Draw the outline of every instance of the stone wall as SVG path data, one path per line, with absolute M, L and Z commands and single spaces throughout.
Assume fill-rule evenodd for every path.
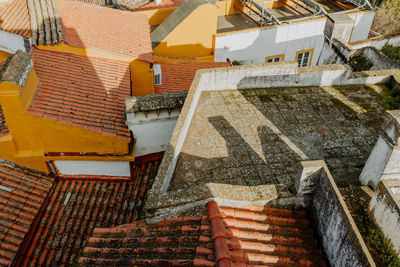
M 323 247 L 331 266 L 376 266 L 345 203 L 326 165 L 323 161 L 309 161 L 307 162 L 302 162 L 303 167 L 299 175 L 297 183 L 297 189 L 299 197 L 305 200 L 306 205 L 310 208 L 312 220 L 317 229 L 317 233 L 322 243 Z
M 374 195 L 369 204 L 369 215 L 374 221 L 381 229 L 384 235 L 390 240 L 393 245 L 394 249 L 400 258 L 400 203 L 398 197 L 400 197 L 400 180 L 386 180 L 380 182 L 376 190 Z M 396 192 L 397 194 L 397 200 L 396 197 Z

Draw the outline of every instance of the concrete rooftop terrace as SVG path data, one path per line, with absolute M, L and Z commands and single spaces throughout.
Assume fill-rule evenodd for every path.
M 314 15 L 315 10 L 311 7 L 300 1 L 294 1 L 291 0 L 287 1 L 276 1 L 271 4 L 268 0 L 265 4 L 263 1 L 256 1 L 261 5 L 268 10 L 278 19 L 283 22 L 294 20 L 298 20 L 302 18 L 306 19 Z M 246 13 L 247 14 L 242 13 L 227 15 L 218 17 L 217 29 L 217 33 L 221 33 L 241 30 L 260 27 L 258 23 L 260 19 L 254 12 Z M 321 0 L 316 2 L 323 7 L 327 13 L 339 12 L 355 8 L 356 7 L 349 4 L 345 5 L 335 0 Z
M 374 89 L 380 89 L 375 85 L 348 85 L 344 86 L 252 89 L 238 90 L 202 91 L 179 156 L 169 189 L 174 190 L 206 183 L 218 183 L 236 185 L 293 184 L 301 160 L 324 159 L 337 181 L 348 181 L 357 179 L 376 141 L 384 110 L 377 102 L 379 95 Z

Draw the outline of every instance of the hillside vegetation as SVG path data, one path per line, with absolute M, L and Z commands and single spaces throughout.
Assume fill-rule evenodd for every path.
M 373 0 L 371 1 L 376 7 L 376 13 L 374 22 L 372 28 L 372 30 L 379 33 L 383 35 L 389 35 L 400 34 L 400 0 Z

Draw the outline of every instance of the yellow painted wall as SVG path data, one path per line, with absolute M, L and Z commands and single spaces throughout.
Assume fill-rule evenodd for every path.
M 234 8 L 232 0 L 228 0 L 226 1 L 219 1 L 214 3 L 204 4 L 200 6 L 187 17 L 170 33 L 166 37 L 157 47 L 153 50 L 155 54 L 174 57 L 189 58 L 195 58 L 208 56 L 212 55 L 213 49 L 213 35 L 216 34 L 217 28 L 217 17 L 240 12 Z
M 0 102 L 10 134 L 11 135 L 0 138 L 0 157 L 14 161 L 29 167 L 35 168 L 44 171 L 48 171 L 45 162 L 52 158 L 44 157 L 44 152 L 92 152 L 123 155 L 129 152 L 129 140 L 123 140 L 118 138 L 97 133 L 77 127 L 58 122 L 54 120 L 44 118 L 25 113 L 25 109 L 27 108 L 38 83 L 38 78 L 35 71 L 31 71 L 23 89 L 13 83 L 3 82 L 0 83 Z M 124 160 L 128 161 L 134 159 L 134 155 L 120 157 L 102 157 L 101 160 Z M 79 157 L 79 160 L 97 160 L 92 157 Z M 56 157 L 56 159 L 71 159 L 71 157 Z
M 176 8 L 168 8 L 164 9 L 155 9 L 151 10 L 137 11 L 136 13 L 142 14 L 147 16 L 149 19 L 149 23 L 151 26 L 156 25 L 158 25 L 162 23 Z
M 143 95 L 154 94 L 153 70 L 150 66 L 150 63 L 139 60 L 135 60 L 130 63 L 131 72 L 132 86 L 132 95 L 136 96 L 139 95 Z
M 5 59 L 6 61 L 6 59 L 10 54 L 4 51 L 0 50 L 0 62 L 3 62 Z

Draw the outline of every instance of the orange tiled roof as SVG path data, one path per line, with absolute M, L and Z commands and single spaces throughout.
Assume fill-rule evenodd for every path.
M 40 82 L 27 112 L 39 116 L 104 134 L 126 139 L 130 138 L 129 130 L 126 125 L 124 112 L 125 108 L 124 99 L 131 95 L 130 74 L 129 63 L 115 60 L 90 57 L 90 58 L 67 53 L 32 49 L 34 66 L 39 78 Z
M 40 208 L 46 197 L 52 185 L 52 181 L 49 177 L 37 172 L 0 159 L 0 266 L 7 266 L 10 262 L 19 248 L 40 210 Z
M 29 16 L 27 2 L 26 0 L 13 0 L 6 4 L 0 6 L 0 30 L 9 32 L 27 37 L 31 35 L 30 17 Z
M 65 42 L 70 45 L 80 47 L 91 47 L 118 54 L 130 56 L 146 61 L 152 62 L 152 46 L 150 36 L 150 27 L 148 21 L 148 17 L 144 15 L 84 3 L 77 1 L 71 1 L 65 0 L 61 9 L 61 16 L 64 33 Z
M 27 248 L 19 254 L 15 261 L 16 266 L 72 266 L 84 245 L 84 241 L 91 235 L 94 227 L 110 227 L 121 224 L 125 224 L 141 218 L 142 208 L 147 189 L 151 187 L 162 157 L 158 156 L 148 161 L 138 162 L 135 167 L 134 176 L 130 182 L 104 182 L 89 180 L 70 180 L 60 179 L 56 181 L 45 210 L 31 239 L 26 241 Z
M 0 137 L 4 136 L 8 134 L 9 134 L 9 132 L 8 128 L 6 124 L 5 118 L 2 110 L 1 105 L 0 106 Z
M 189 90 L 194 77 L 197 70 L 201 69 L 221 67 L 226 67 L 231 65 L 227 62 L 183 62 L 169 63 L 157 62 L 154 64 L 158 64 L 161 66 L 162 78 L 162 85 L 154 85 L 155 93 L 162 93 Z
M 136 11 L 151 10 L 158 9 L 175 8 L 179 6 L 185 1 L 183 0 L 162 0 L 161 4 L 158 5 L 153 1 L 139 8 L 133 10 Z M 125 5 L 128 7 L 129 9 L 129 5 Z
M 166 219 L 158 225 L 148 225 L 143 222 L 139 222 L 108 228 L 101 228 L 95 229 L 84 250 L 83 255 L 78 261 L 81 265 L 97 266 L 101 265 L 116 266 L 120 265 L 173 266 L 263 266 L 271 264 L 275 266 L 326 266 L 309 225 L 305 211 L 300 211 L 262 207 L 233 208 L 227 207 L 218 207 L 217 202 L 211 201 L 208 205 L 208 215 L 201 218 L 186 217 L 174 219 Z

